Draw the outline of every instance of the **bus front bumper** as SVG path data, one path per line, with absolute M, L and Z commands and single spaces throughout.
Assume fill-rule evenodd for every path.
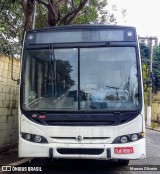
M 19 157 L 41 157 L 56 158 L 77 159 L 100 159 L 104 160 L 115 159 L 142 159 L 146 157 L 145 141 L 145 137 L 135 142 L 128 143 L 124 144 L 81 144 L 83 143 L 75 144 L 71 144 L 53 143 L 49 143 L 45 144 L 35 143 L 27 141 L 20 137 L 19 142 Z

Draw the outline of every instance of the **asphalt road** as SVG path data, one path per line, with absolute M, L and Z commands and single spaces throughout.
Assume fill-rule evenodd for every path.
M 63 160 L 59 159 L 52 162 L 52 166 L 49 168 L 48 164 L 50 164 L 50 161 L 48 161 L 40 159 L 35 159 L 37 160 L 33 161 L 29 164 L 23 165 L 23 167 L 37 166 L 41 166 L 42 164 L 42 168 L 43 172 L 25 172 L 26 173 L 44 173 L 65 174 L 73 174 L 71 173 L 78 174 L 107 174 L 105 173 L 122 174 L 126 173 L 131 174 L 135 173 L 138 174 L 143 173 L 152 174 L 150 173 L 156 174 L 160 173 L 160 171 L 129 171 L 129 167 L 125 167 L 119 166 L 117 162 L 115 161 L 111 161 L 91 160 Z M 155 166 L 149 166 L 152 165 L 159 165 L 159 170 L 160 168 L 160 132 L 155 131 L 147 129 L 146 132 L 147 136 L 146 137 L 147 153 L 147 157 L 146 159 L 138 160 L 130 160 L 129 166 L 130 165 L 135 165 L 141 168 L 144 167 L 148 167 L 150 168 Z M 18 171 L 19 174 L 24 172 L 19 172 Z
M 146 155 L 147 153 L 147 158 L 142 160 L 131 160 L 130 164 L 133 165 L 138 165 L 140 162 L 140 166 L 141 165 L 145 164 L 144 165 L 148 164 L 153 165 L 160 165 L 160 132 L 147 129 L 146 132 L 147 136 L 146 137 L 146 146 L 147 150 Z
M 146 132 L 146 147 L 147 153 L 146 151 L 147 157 L 148 158 L 141 160 L 131 160 L 129 165 L 142 165 L 146 166 L 151 165 L 159 165 L 159 169 L 160 167 L 160 132 L 147 129 Z M 147 171 L 146 170 L 145 174 L 147 173 L 148 174 L 154 173 L 155 174 L 160 174 L 160 170 L 159 172 Z M 143 173 L 141 172 L 136 172 L 136 174 Z M 135 172 L 130 172 L 133 173 Z

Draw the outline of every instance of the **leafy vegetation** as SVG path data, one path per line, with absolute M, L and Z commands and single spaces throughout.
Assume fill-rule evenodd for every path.
M 150 49 L 147 43 L 143 42 L 141 43 L 140 44 L 140 48 L 141 56 L 143 67 L 143 77 L 144 81 L 148 81 L 149 83 L 150 78 L 152 78 L 152 86 L 154 90 L 159 89 L 160 89 L 160 45 L 154 46 L 153 51 L 153 73 L 152 77 L 149 77 L 150 76 L 148 70 L 146 73 L 146 69 L 145 66 L 146 64 L 149 70 L 150 62 Z
M 10 56 L 11 50 L 11 43 L 19 42 L 22 43 L 23 39 L 24 31 L 32 29 L 34 21 L 34 13 L 35 15 L 35 28 L 39 28 L 43 27 L 61 25 L 78 24 L 101 23 L 110 23 L 115 24 L 116 20 L 115 16 L 107 10 L 107 0 L 50 0 L 0 0 L 0 12 L 1 16 L 0 21 L 0 36 L 1 42 L 0 49 L 0 53 L 4 53 Z M 18 48 L 15 44 L 15 49 L 17 49 Z M 124 12 L 122 12 L 122 16 L 124 16 Z M 36 8 L 36 14 L 35 11 L 35 6 Z
M 154 129 L 156 128 L 156 124 L 155 123 L 151 123 L 151 128 Z
M 155 46 L 153 50 L 153 66 L 154 80 L 154 88 L 156 89 L 160 89 L 160 44 L 159 46 Z
M 23 26 L 24 14 L 22 13 L 22 9 L 20 4 L 15 0 L 0 0 L 0 38 L 1 42 L 0 43 L 0 53 L 6 53 L 4 54 L 9 55 L 11 54 L 12 44 L 14 44 L 19 41 L 19 40 L 22 36 L 23 29 L 22 31 Z M 15 46 L 17 46 L 16 44 Z

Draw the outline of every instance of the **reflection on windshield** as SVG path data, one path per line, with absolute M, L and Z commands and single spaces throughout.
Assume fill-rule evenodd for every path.
M 135 48 L 131 47 L 115 47 L 109 48 L 89 48 L 91 49 L 85 48 L 81 49 L 81 53 L 80 58 L 81 56 L 80 67 L 80 82 L 81 90 L 87 94 L 87 100 L 81 101 L 81 109 L 86 110 L 97 109 L 120 110 L 130 110 L 135 109 L 139 106 L 138 91 L 138 87 L 137 72 L 136 61 Z
M 74 48 L 70 49 L 52 49 L 28 50 L 26 54 L 25 65 L 23 99 L 23 107 L 27 110 L 46 110 L 50 109 L 55 110 L 112 110 L 134 110 L 139 106 L 137 71 L 135 49 L 134 47 L 109 47 L 107 48 L 80 48 L 79 66 L 78 63 L 78 49 Z M 81 84 L 77 84 L 79 80 Z
M 68 109 L 77 110 L 78 104 L 77 97 L 77 93 L 78 92 L 74 93 L 74 99 L 72 96 L 73 90 L 77 91 L 77 81 L 78 66 L 77 49 L 64 49 L 60 50 L 46 50 L 36 50 L 28 51 L 26 56 L 25 83 L 25 100 L 24 105 L 26 109 L 36 110 L 41 109 Z

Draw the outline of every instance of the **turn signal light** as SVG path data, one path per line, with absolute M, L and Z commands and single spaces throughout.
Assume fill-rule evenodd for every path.
M 145 133 L 143 132 L 141 132 L 141 136 L 144 137 L 145 137 Z

